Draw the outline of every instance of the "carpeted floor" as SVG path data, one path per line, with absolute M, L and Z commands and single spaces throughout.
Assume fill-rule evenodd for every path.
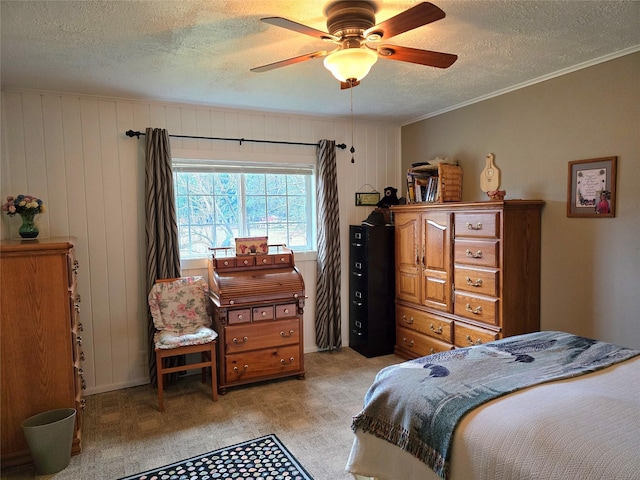
M 227 446 L 272 433 L 276 435 L 315 480 L 354 480 L 344 469 L 352 442 L 351 417 L 360 411 L 364 394 L 380 368 L 403 361 L 394 355 L 367 359 L 348 347 L 337 351 L 305 354 L 306 380 L 293 378 L 231 389 L 216 402 L 212 402 L 210 386 L 199 382 L 199 375 L 183 379 L 165 389 L 165 412 L 157 412 L 157 391 L 149 385 L 88 396 L 84 417 L 83 452 L 72 457 L 69 467 L 52 476 L 36 476 L 32 470 L 2 471 L 2 480 L 18 480 L 31 478 L 65 480 L 112 480 L 159 467 Z

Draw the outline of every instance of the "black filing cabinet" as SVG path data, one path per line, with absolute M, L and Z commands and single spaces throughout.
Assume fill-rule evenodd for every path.
M 395 342 L 395 320 L 394 297 L 395 293 L 394 274 L 394 235 L 393 226 L 350 225 L 350 248 L 349 289 L 350 293 L 349 338 L 349 346 L 366 357 L 380 356 L 393 353 Z

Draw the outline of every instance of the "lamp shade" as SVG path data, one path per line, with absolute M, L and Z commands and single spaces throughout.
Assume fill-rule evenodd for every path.
M 324 65 L 333 75 L 337 79 L 342 82 L 346 82 L 351 79 L 362 80 L 369 72 L 371 68 L 376 62 L 378 57 L 376 52 L 367 48 L 347 48 L 332 53 L 324 58 Z

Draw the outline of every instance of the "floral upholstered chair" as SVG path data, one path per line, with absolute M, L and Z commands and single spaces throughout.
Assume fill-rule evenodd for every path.
M 213 401 L 217 401 L 216 353 L 217 333 L 211 328 L 211 319 L 209 312 L 208 285 L 202 277 L 183 277 L 175 279 L 167 279 L 157 280 L 149 293 L 148 301 L 156 332 L 154 336 L 158 384 L 158 409 L 163 412 L 163 387 L 164 375 L 196 368 L 202 368 L 202 380 L 206 383 L 206 369 L 211 368 L 212 393 Z M 201 353 L 201 362 L 177 366 L 164 366 L 164 358 L 190 354 Z

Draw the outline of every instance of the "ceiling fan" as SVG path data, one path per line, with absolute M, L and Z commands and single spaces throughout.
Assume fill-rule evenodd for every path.
M 444 18 L 446 14 L 440 8 L 428 2 L 422 2 L 376 25 L 374 5 L 367 1 L 337 1 L 327 8 L 327 28 L 329 33 L 280 17 L 261 18 L 263 22 L 334 43 L 336 47 L 332 51 L 322 50 L 291 58 L 251 69 L 252 72 L 263 72 L 317 58 L 324 57 L 324 65 L 341 83 L 341 89 L 349 88 L 358 85 L 379 57 L 394 60 L 441 68 L 449 68 L 457 59 L 457 55 L 418 49 L 382 43 L 397 35 Z

